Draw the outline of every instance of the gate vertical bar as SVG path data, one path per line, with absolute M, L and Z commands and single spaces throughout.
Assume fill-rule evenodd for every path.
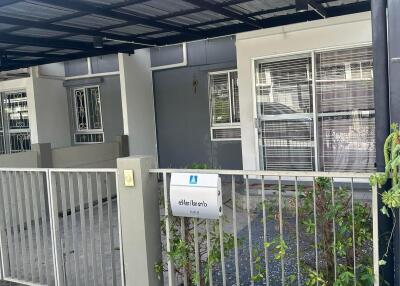
M 59 224 L 58 214 L 57 189 L 56 178 L 53 178 L 53 173 L 51 170 L 47 170 L 46 173 L 47 178 L 48 192 L 49 212 L 52 243 L 53 253 L 53 259 L 54 275 L 56 286 L 63 286 L 64 284 L 61 276 L 64 277 L 62 269 L 62 253 L 60 233 Z
M 28 181 L 28 174 L 30 177 L 31 173 L 25 172 L 21 175 L 23 175 L 23 186 L 25 202 L 26 216 L 26 221 L 28 233 L 29 256 L 29 260 L 31 275 L 31 281 L 35 281 L 35 277 L 34 276 L 35 272 L 34 267 L 34 253 L 33 238 L 32 225 L 31 198 L 31 188 L 29 188 Z
M 380 282 L 379 273 L 379 236 L 378 219 L 378 215 L 379 211 L 378 206 L 378 189 L 376 185 L 375 184 L 372 188 L 372 197 L 373 229 L 373 260 L 374 280 L 374 284 L 375 286 L 379 286 L 379 280 Z
M 101 178 L 102 178 L 101 174 L 97 173 L 96 174 L 96 187 L 97 191 L 98 207 L 99 229 L 98 238 L 99 236 L 99 243 L 100 253 L 103 253 L 104 249 L 105 249 L 103 236 L 104 232 L 103 219 L 104 221 L 103 206 L 102 197 Z M 105 260 L 101 254 L 101 256 L 97 258 L 100 259 L 100 265 L 101 277 L 100 281 L 102 286 L 106 286 L 106 267 Z M 123 265 L 122 263 L 121 266 Z

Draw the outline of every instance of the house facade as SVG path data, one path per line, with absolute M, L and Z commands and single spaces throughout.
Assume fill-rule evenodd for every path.
M 371 18 L 370 12 L 362 13 L 243 33 L 226 37 L 193 42 L 177 45 L 139 50 L 132 54 L 107 55 L 30 68 L 29 76 L 0 82 L 0 91 L 2 95 L 2 153 L 7 165 L 13 157 L 23 156 L 20 151 L 30 151 L 35 144 L 50 144 L 52 165 L 61 166 L 112 166 L 116 156 L 148 154 L 157 156 L 160 167 L 187 167 L 195 163 L 201 163 L 213 168 L 259 170 L 356 171 L 375 171 L 376 146 L 375 141 L 375 108 L 374 104 Z

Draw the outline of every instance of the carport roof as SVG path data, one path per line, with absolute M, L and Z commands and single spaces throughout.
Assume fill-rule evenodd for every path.
M 294 0 L 0 0 L 0 70 L 8 70 L 61 61 L 120 52 L 132 52 L 136 49 L 151 46 L 160 46 L 201 39 L 229 35 L 241 32 L 277 26 L 366 11 L 370 10 L 370 0 L 297 0 L 307 2 L 309 7 L 308 11 L 297 12 Z M 94 48 L 94 41 L 100 41 L 101 48 Z

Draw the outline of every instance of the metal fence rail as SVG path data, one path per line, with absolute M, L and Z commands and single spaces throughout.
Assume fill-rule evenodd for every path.
M 355 284 L 364 279 L 371 279 L 364 285 L 379 285 L 379 273 L 377 188 L 369 186 L 368 181 L 371 174 L 350 173 L 297 172 L 243 171 L 217 170 L 190 170 L 154 169 L 150 173 L 162 174 L 163 182 L 163 234 L 165 238 L 162 268 L 166 285 L 272 285 L 331 285 L 342 279 L 350 279 Z M 223 209 L 224 215 L 217 220 L 209 220 L 175 217 L 170 213 L 169 198 L 169 175 L 174 172 L 189 173 L 218 173 L 224 182 L 222 188 L 224 204 Z
M 124 285 L 122 266 L 119 215 L 116 179 L 117 169 L 0 169 L 0 241 L 2 266 L 5 280 L 27 285 L 87 286 L 91 285 L 114 286 Z
M 51 207 L 53 211 L 55 235 L 54 239 L 56 247 L 56 262 L 57 272 L 63 274 L 58 277 L 58 285 L 74 285 L 113 286 L 122 285 L 121 266 L 121 250 L 120 242 L 116 184 L 116 170 L 99 169 L 93 170 L 51 169 L 50 173 L 51 197 Z
M 54 285 L 53 248 L 52 250 L 51 226 L 48 202 L 47 179 L 47 171 L 38 169 L 34 170 L 0 170 L 0 233 L 1 261 L 5 280 L 21 283 L 25 283 L 45 285 Z

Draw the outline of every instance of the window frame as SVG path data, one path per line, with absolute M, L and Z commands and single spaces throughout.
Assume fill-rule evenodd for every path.
M 218 71 L 208 72 L 207 76 L 208 78 L 208 92 L 209 104 L 210 126 L 210 131 L 211 141 L 241 141 L 241 135 L 236 138 L 232 137 L 222 138 L 215 138 L 214 133 L 215 130 L 220 130 L 239 129 L 239 131 L 241 127 L 240 118 L 240 105 L 239 108 L 239 122 L 233 122 L 233 114 L 234 106 L 235 102 L 233 98 L 231 82 L 231 73 L 237 72 L 235 73 L 239 74 L 237 69 L 228 69 L 226 70 L 222 70 Z M 223 74 L 227 74 L 228 87 L 229 99 L 229 109 L 230 115 L 229 113 L 230 123 L 214 123 L 213 120 L 214 113 L 213 110 L 213 103 L 211 91 L 211 77 L 214 75 L 220 75 Z
M 31 131 L 28 104 L 28 95 L 26 89 L 22 88 L 17 89 L 3 90 L 0 91 L 0 116 L 1 122 L 0 137 L 2 148 L 0 151 L 0 155 L 5 154 L 12 154 L 29 151 L 31 150 L 32 143 L 31 140 Z M 26 102 L 27 114 L 28 118 L 28 126 L 23 128 L 10 128 L 10 122 L 8 118 L 9 113 L 5 111 L 6 107 L 4 106 L 5 102 L 5 94 L 11 94 L 15 93 L 24 93 L 26 96 L 20 98 L 15 102 L 20 102 L 21 101 Z M 19 134 L 23 136 L 27 136 L 29 143 L 26 148 L 18 149 L 12 149 L 13 144 L 12 141 L 12 136 L 18 136 Z
M 320 145 L 321 140 L 319 132 L 320 128 L 319 123 L 319 119 L 325 115 L 319 109 L 319 99 L 317 98 L 316 87 L 317 72 L 316 65 L 316 54 L 325 52 L 347 50 L 361 48 L 372 48 L 372 42 L 366 42 L 357 44 L 334 46 L 323 48 L 318 48 L 306 50 L 301 50 L 297 51 L 271 55 L 254 57 L 251 60 L 252 70 L 251 68 L 252 78 L 252 89 L 253 111 L 253 116 L 255 121 L 254 138 L 254 143 L 256 147 L 255 151 L 255 155 L 258 168 L 263 169 L 264 164 L 263 159 L 260 153 L 261 152 L 259 144 L 260 137 L 259 132 L 260 119 L 257 108 L 257 92 L 256 88 L 257 74 L 257 64 L 263 62 L 279 61 L 281 59 L 285 59 L 296 58 L 305 54 L 310 54 L 312 59 L 312 64 L 311 68 L 312 76 L 312 86 L 313 90 L 312 99 L 312 109 L 311 113 L 314 121 L 314 140 L 315 144 L 314 157 L 315 171 L 322 171 L 321 153 L 320 155 L 321 148 Z M 367 113 L 375 116 L 376 113 L 375 106 L 373 111 L 361 111 L 362 114 Z M 367 61 L 357 61 L 361 65 Z M 372 81 L 374 76 L 372 68 Z
M 100 85 L 88 85 L 84 86 L 76 87 L 72 88 L 72 109 L 74 120 L 73 129 L 73 140 L 75 145 L 98 144 L 105 143 L 104 136 L 103 113 L 101 95 Z M 91 88 L 97 88 L 99 97 L 100 117 L 101 128 L 94 129 L 89 127 L 89 114 L 88 101 L 87 90 Z M 86 121 L 87 129 L 78 129 L 79 123 L 77 108 L 77 104 L 76 91 L 83 90 L 84 92 L 85 111 L 86 117 L 87 123 Z M 102 141 L 96 142 L 78 142 L 75 136 L 85 134 L 98 135 L 96 134 L 102 135 Z

